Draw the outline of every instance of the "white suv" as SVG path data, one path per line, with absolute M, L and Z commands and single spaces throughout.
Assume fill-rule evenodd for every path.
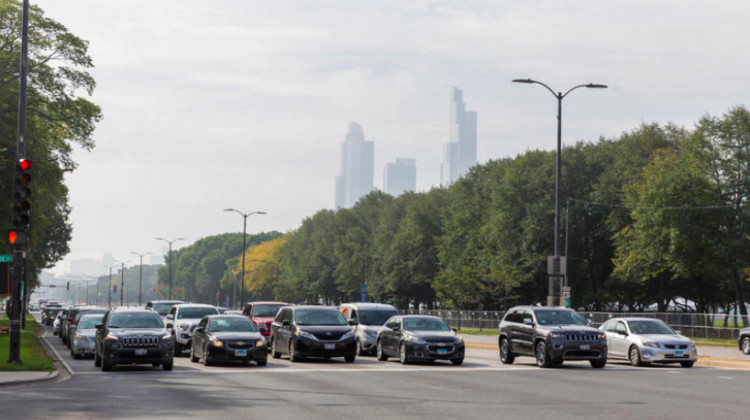
M 175 357 L 181 357 L 184 348 L 190 348 L 193 331 L 195 327 L 204 316 L 208 315 L 219 314 L 219 310 L 214 306 L 206 304 L 179 304 L 171 307 L 165 319 L 167 331 L 171 333 L 174 344 L 173 348 Z
M 391 317 L 399 314 L 396 308 L 388 304 L 374 303 L 349 303 L 341 305 L 339 309 L 346 321 L 357 320 L 357 325 L 351 326 L 356 338 L 357 356 L 363 356 L 369 354 L 374 355 L 376 346 L 376 340 L 378 332 L 385 322 Z

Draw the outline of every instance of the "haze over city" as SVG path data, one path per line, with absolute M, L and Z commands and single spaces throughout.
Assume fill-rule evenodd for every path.
M 361 123 L 366 139 L 374 142 L 374 186 L 382 189 L 383 167 L 398 158 L 415 158 L 418 192 L 439 185 L 443 148 L 449 137 L 449 106 L 453 87 L 461 87 L 467 108 L 478 113 L 477 162 L 512 156 L 532 148 L 554 149 L 556 102 L 542 87 L 513 84 L 511 79 L 532 77 L 562 91 L 580 83 L 605 83 L 610 89 L 575 91 L 563 104 L 563 143 L 616 136 L 647 121 L 690 126 L 706 113 L 717 115 L 746 101 L 750 89 L 745 80 L 750 59 L 742 52 L 748 30 L 744 20 L 750 6 L 744 2 L 647 2 L 607 3 L 591 1 L 566 4 L 555 2 L 361 2 L 147 1 L 41 0 L 33 3 L 89 43 L 97 86 L 93 99 L 105 113 L 95 132 L 96 148 L 74 154 L 79 169 L 67 176 L 74 229 L 70 253 L 53 271 L 67 272 L 70 260 L 110 255 L 128 260 L 130 251 L 162 253 L 163 244 L 153 238 L 187 238 L 175 246 L 184 246 L 206 235 L 242 231 L 241 217 L 221 212 L 228 207 L 269 213 L 249 219 L 248 232 L 292 230 L 319 209 L 334 208 L 335 178 L 340 172 L 340 148 L 351 122 Z

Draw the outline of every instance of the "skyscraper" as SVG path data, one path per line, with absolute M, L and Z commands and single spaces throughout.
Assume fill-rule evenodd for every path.
M 466 107 L 462 97 L 462 91 L 454 86 L 451 98 L 450 108 L 449 142 L 444 145 L 443 154 L 443 161 L 441 165 L 441 185 L 448 186 L 467 173 L 472 166 L 476 164 L 477 158 L 477 111 L 466 111 Z
M 360 198 L 373 190 L 374 158 L 374 142 L 365 140 L 362 126 L 355 122 L 351 122 L 345 140 L 341 145 L 341 174 L 335 178 L 335 204 L 337 208 L 351 208 Z
M 395 163 L 387 163 L 385 167 L 383 180 L 384 192 L 394 196 L 398 196 L 407 191 L 416 191 L 416 159 L 396 158 Z

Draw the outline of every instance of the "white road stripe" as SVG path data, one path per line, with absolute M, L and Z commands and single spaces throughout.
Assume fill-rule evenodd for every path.
M 57 358 L 63 365 L 71 376 L 77 375 L 76 374 L 76 373 L 71 367 L 57 351 L 54 347 L 47 339 L 46 334 L 41 337 L 49 349 L 51 349 Z

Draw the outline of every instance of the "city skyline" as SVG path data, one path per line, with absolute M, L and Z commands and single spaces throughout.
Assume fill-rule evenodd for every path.
M 374 189 L 374 142 L 365 140 L 363 128 L 359 123 L 351 122 L 344 140 L 340 147 L 341 164 L 340 174 L 335 179 L 335 208 L 351 208 L 362 197 Z
M 452 91 L 449 110 L 450 114 L 448 142 L 444 145 L 443 154 L 443 160 L 441 164 L 440 185 L 449 186 L 468 172 L 470 168 L 477 163 L 477 111 L 466 111 L 466 105 L 463 101 L 463 91 L 455 86 Z

